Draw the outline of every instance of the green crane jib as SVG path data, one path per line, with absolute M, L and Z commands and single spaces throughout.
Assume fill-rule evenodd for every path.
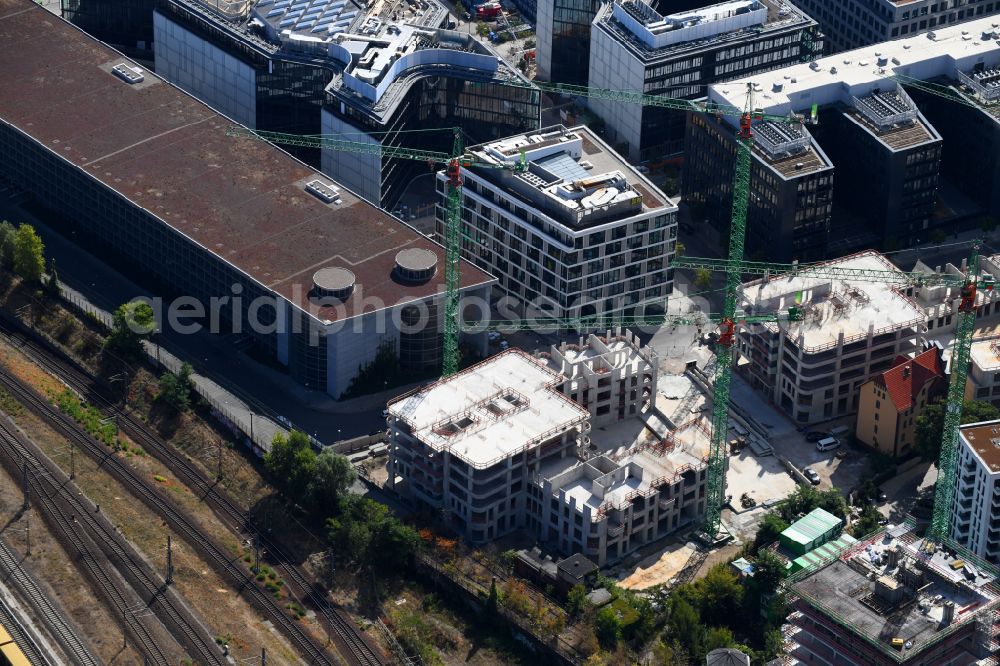
M 901 284 L 920 286 L 961 286 L 966 282 L 964 277 L 950 274 L 930 272 L 909 272 L 888 270 L 832 266 L 827 263 L 802 263 L 794 262 L 790 264 L 748 261 L 734 262 L 729 259 L 720 259 L 684 256 L 675 258 L 670 264 L 673 268 L 704 269 L 712 271 L 727 272 L 734 268 L 744 276 L 762 276 L 766 279 L 779 279 L 792 278 L 808 273 L 809 277 Z
M 279 144 L 319 148 L 379 156 L 445 164 L 448 183 L 444 246 L 445 250 L 445 302 L 442 375 L 446 376 L 457 372 L 459 364 L 459 344 L 460 325 L 459 318 L 460 290 L 462 169 L 472 166 L 522 171 L 527 169 L 523 153 L 519 162 L 515 164 L 487 162 L 465 152 L 460 128 L 454 128 L 453 150 L 451 154 L 441 152 L 347 140 L 325 135 L 300 135 L 257 130 L 231 125 L 226 131 L 227 136 L 251 138 Z
M 746 103 L 743 109 L 730 105 L 694 101 L 655 95 L 554 83 L 533 83 L 536 87 L 544 91 L 598 98 L 628 103 L 724 116 L 739 116 L 738 146 L 734 176 L 732 218 L 730 229 L 729 258 L 740 263 L 743 258 L 750 182 L 753 139 L 752 124 L 757 121 L 797 124 L 815 122 L 815 117 L 807 118 L 799 114 L 773 115 L 754 110 L 752 104 L 753 85 L 748 82 Z M 323 137 L 310 137 L 232 128 L 230 133 L 281 143 L 347 150 L 385 156 L 440 161 L 448 164 L 449 185 L 446 250 L 452 278 L 447 281 L 445 348 L 443 367 L 444 375 L 457 371 L 458 309 L 457 258 L 453 264 L 449 258 L 459 256 L 461 233 L 460 205 L 461 166 L 498 166 L 494 164 L 464 163 L 467 157 L 462 149 L 461 136 L 457 134 L 452 155 L 396 148 Z M 721 527 L 721 513 L 725 498 L 725 479 L 729 397 L 736 324 L 736 298 L 742 275 L 735 266 L 726 273 L 726 303 L 720 315 L 712 417 L 712 430 L 706 487 L 706 516 L 704 531 L 710 541 L 715 539 Z M 531 87 L 528 83 L 508 82 L 512 86 Z M 524 168 L 524 155 L 519 168 Z
M 630 91 L 616 90 L 568 84 L 533 81 L 529 83 L 513 80 L 503 84 L 512 87 L 538 88 L 543 91 L 566 95 L 587 97 L 640 105 L 646 107 L 657 107 L 683 111 L 730 116 L 742 116 L 745 110 L 732 105 L 715 103 L 704 100 L 692 100 Z M 783 123 L 800 123 L 813 121 L 799 114 L 785 115 L 766 114 L 762 112 L 754 112 L 754 120 Z
M 939 543 L 950 534 L 950 519 L 954 497 L 959 434 L 976 316 L 976 299 L 980 286 L 989 293 L 994 287 L 994 277 L 980 274 L 978 248 L 981 241 L 974 241 L 964 276 L 930 272 L 911 272 L 841 267 L 824 264 L 783 264 L 763 262 L 734 262 L 730 259 L 716 259 L 689 257 L 675 259 L 671 265 L 676 268 L 702 269 L 731 272 L 735 270 L 745 275 L 758 275 L 768 279 L 779 280 L 797 276 L 923 286 L 948 286 L 960 288 L 957 311 L 956 336 L 952 351 L 951 372 L 946 403 L 932 520 L 926 537 L 930 543 Z

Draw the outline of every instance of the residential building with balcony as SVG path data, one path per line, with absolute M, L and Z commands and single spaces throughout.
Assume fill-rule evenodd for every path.
M 673 274 L 668 265 L 674 254 L 677 230 L 677 205 L 644 175 L 633 169 L 589 128 L 556 126 L 471 147 L 468 151 L 480 165 L 462 169 L 462 255 L 498 278 L 499 295 L 507 295 L 515 307 L 527 307 L 540 316 L 574 319 L 603 313 L 664 312 L 666 297 L 672 292 Z M 436 222 L 437 238 L 443 239 L 447 200 L 447 175 L 441 171 L 436 178 L 440 196 Z
M 870 247 L 897 248 L 929 241 L 933 236 L 967 228 L 970 222 L 938 205 L 943 150 L 948 141 L 922 112 L 907 86 L 910 80 L 993 81 L 989 74 L 1000 65 L 1000 41 L 990 19 L 981 20 L 856 50 L 710 87 L 708 101 L 743 108 L 751 84 L 754 106 L 769 114 L 808 118 L 815 108 L 819 124 L 798 127 L 778 122 L 783 131 L 810 137 L 810 141 L 782 141 L 790 158 L 784 162 L 784 178 L 798 181 L 793 196 L 766 187 L 765 175 L 785 182 L 762 164 L 764 156 L 759 146 L 755 150 L 747 233 L 747 256 L 782 260 L 831 258 Z M 704 206 L 706 219 L 723 231 L 728 229 L 738 118 L 693 115 L 688 129 L 686 161 L 682 188 L 690 202 Z M 994 121 L 993 87 L 981 84 L 982 94 L 969 87 L 962 113 L 974 113 L 986 138 Z M 966 162 L 966 170 L 985 168 L 979 198 L 986 203 L 993 194 L 986 182 L 994 167 L 994 156 L 964 153 L 955 157 Z M 824 167 L 830 190 L 817 187 L 815 197 L 803 178 Z M 772 123 L 760 123 L 756 138 L 772 133 Z M 776 224 L 782 214 L 791 217 L 792 224 Z M 952 134 L 962 131 L 958 123 L 952 123 Z
M 154 20 L 156 69 L 162 76 L 248 128 L 304 135 L 336 134 L 346 141 L 368 144 L 370 148 L 340 149 L 285 145 L 286 149 L 369 201 L 390 210 L 408 183 L 428 168 L 426 162 L 387 156 L 372 147 L 391 146 L 451 153 L 456 127 L 477 142 L 537 128 L 540 122 L 540 94 L 523 75 L 473 36 L 445 28 L 450 13 L 438 0 L 364 2 L 352 0 L 265 0 L 219 3 L 209 0 L 157 0 Z
M 815 17 L 826 36 L 827 53 L 844 51 L 942 28 L 1000 12 L 1000 3 L 993 0 L 796 0 L 795 4 Z
M 656 384 L 656 355 L 627 332 L 609 331 L 603 335 L 589 334 L 577 344 L 564 344 L 532 357 L 518 350 L 509 350 L 425 388 L 399 398 L 388 405 L 390 433 L 389 479 L 393 489 L 421 505 L 447 513 L 453 526 L 472 543 L 484 543 L 516 530 L 525 530 L 547 547 L 567 555 L 580 553 L 602 566 L 703 517 L 705 508 L 705 480 L 709 443 L 708 430 L 698 421 L 689 422 L 663 439 L 647 439 L 625 446 L 616 438 L 591 437 L 593 424 L 601 428 L 634 419 L 639 431 L 644 428 L 637 418 L 650 407 Z
M 895 365 L 861 385 L 855 434 L 857 440 L 890 457 L 899 457 L 912 453 L 915 442 L 916 420 L 927 406 L 947 392 L 947 378 L 945 374 L 941 348 L 933 345 L 927 350 L 913 358 L 897 358 Z
M 736 368 L 746 376 L 753 386 L 767 394 L 771 401 L 798 423 L 811 424 L 855 413 L 858 408 L 861 386 L 874 375 L 892 367 L 897 356 L 915 356 L 925 320 L 925 312 L 897 286 L 892 284 L 841 280 L 810 275 L 809 269 L 790 276 L 775 276 L 744 284 L 740 291 L 740 305 L 749 313 L 787 312 L 790 307 L 798 306 L 802 320 L 751 325 L 741 330 L 738 337 L 739 361 Z M 886 271 L 900 271 L 880 253 L 869 251 L 826 263 L 827 266 Z
M 977 556 L 993 564 L 1000 564 L 1000 420 L 960 426 L 958 464 L 952 517 L 952 538 Z
M 819 57 L 823 41 L 814 20 L 790 3 L 777 0 L 733 0 L 681 12 L 672 2 L 662 5 L 672 13 L 663 15 L 647 0 L 628 0 L 605 3 L 598 11 L 591 30 L 589 85 L 600 88 L 640 90 L 647 94 L 693 99 L 705 96 L 705 85 L 740 78 Z M 632 161 L 658 159 L 683 151 L 686 114 L 682 111 L 632 104 L 596 97 L 588 100 L 588 106 L 606 123 L 607 135 L 613 145 L 628 145 L 627 155 Z

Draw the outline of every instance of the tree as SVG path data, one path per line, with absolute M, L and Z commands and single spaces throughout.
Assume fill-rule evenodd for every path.
M 703 627 L 698 613 L 690 603 L 680 596 L 673 596 L 671 602 L 669 623 L 670 635 L 676 638 L 690 655 L 696 655 L 701 651 Z
M 345 495 L 357 476 L 354 468 L 348 459 L 344 456 L 336 453 L 331 449 L 324 449 L 315 459 L 313 478 L 309 481 L 306 493 L 310 505 L 324 515 L 332 514 L 339 504 L 340 498 Z
M 13 267 L 13 259 L 16 234 L 16 228 L 8 221 L 5 220 L 0 223 L 0 269 L 8 269 Z
M 702 291 L 708 290 L 711 286 L 711 271 L 706 268 L 699 268 L 695 270 L 694 282 L 694 286 L 698 289 Z
M 732 630 L 727 627 L 712 627 L 706 631 L 704 639 L 704 650 L 706 654 L 714 649 L 735 647 L 736 643 Z
M 571 588 L 567 594 L 566 606 L 567 612 L 571 618 L 576 618 L 581 616 L 591 607 L 591 603 L 587 597 L 587 591 L 584 585 L 578 584 Z
M 838 488 L 832 488 L 820 492 L 816 506 L 823 509 L 836 516 L 842 519 L 846 519 L 847 515 L 847 504 L 845 499 Z
M 114 313 L 111 332 L 106 341 L 106 345 L 125 354 L 133 355 L 138 354 L 141 349 L 141 341 L 149 338 L 155 330 L 156 326 L 154 311 L 148 303 L 141 301 L 134 301 L 120 305 Z
M 686 252 L 686 247 L 683 243 L 677 242 L 675 245 L 675 257 L 680 257 Z
M 390 514 L 387 506 L 360 496 L 348 494 L 341 498 L 339 514 L 327 520 L 327 537 L 349 561 L 369 567 L 398 568 L 419 549 L 421 541 L 416 530 L 404 524 Z
M 782 532 L 790 526 L 789 522 L 777 513 L 772 511 L 765 514 L 759 527 L 755 538 L 754 545 L 755 549 L 759 549 L 764 546 L 777 540 Z
M 595 630 L 599 641 L 602 647 L 609 650 L 614 649 L 620 640 L 622 635 L 622 622 L 618 615 L 609 604 L 603 608 L 598 613 L 595 619 Z
M 499 598 L 496 583 L 496 578 L 492 577 L 491 585 L 486 607 L 487 613 L 490 615 L 495 615 L 497 611 Z
M 183 412 L 188 410 L 190 406 L 190 396 L 193 385 L 191 378 L 192 370 L 191 364 L 184 362 L 178 375 L 168 372 L 162 375 L 159 381 L 159 390 L 158 399 L 162 400 L 178 412 Z
M 770 550 L 762 550 L 759 553 L 754 564 L 754 572 L 753 579 L 759 591 L 763 594 L 772 594 L 777 588 L 785 574 L 786 569 L 782 561 Z
M 940 448 L 943 435 L 943 426 L 946 407 L 943 401 L 938 401 L 927 406 L 922 414 L 916 418 L 915 450 L 926 460 L 938 460 L 940 453 Z M 1000 418 L 1000 411 L 990 403 L 972 400 L 964 402 L 962 413 L 961 424 L 965 424 L 991 420 Z
M 44 249 L 44 244 L 31 225 L 21 224 L 18 228 L 14 239 L 13 258 L 13 266 L 16 273 L 30 283 L 39 283 L 45 268 Z
M 850 533 L 856 537 L 862 537 L 872 532 L 879 527 L 882 516 L 873 504 L 866 504 L 862 510 L 860 517 L 851 524 Z
M 732 613 L 741 607 L 743 596 L 743 588 L 737 577 L 724 562 L 709 569 L 707 576 L 694 585 L 700 593 L 700 614 L 704 624 L 714 626 L 723 626 L 732 620 Z
M 273 438 L 271 448 L 264 458 L 265 466 L 277 487 L 291 500 L 298 502 L 304 498 L 307 488 L 315 473 L 316 455 L 312 449 L 310 440 L 306 434 L 294 429 L 287 437 L 278 432 Z
M 44 291 L 46 296 L 50 298 L 58 297 L 60 293 L 60 284 L 56 267 L 56 262 L 54 258 L 51 258 L 49 262 L 48 278 L 44 284 Z

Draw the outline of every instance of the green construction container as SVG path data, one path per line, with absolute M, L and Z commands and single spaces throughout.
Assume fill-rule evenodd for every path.
M 810 551 L 803 555 L 791 561 L 787 570 L 788 574 L 793 574 L 801 570 L 818 564 L 824 561 L 837 556 L 856 542 L 856 539 L 845 533 L 838 538 Z
M 821 508 L 816 508 L 804 517 L 796 521 L 780 534 L 780 544 L 789 551 L 797 555 L 804 555 L 838 536 L 843 528 L 843 521 L 830 513 Z

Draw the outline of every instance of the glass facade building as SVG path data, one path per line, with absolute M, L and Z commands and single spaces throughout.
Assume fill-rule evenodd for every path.
M 151 59 L 153 48 L 153 9 L 155 0 L 61 0 L 61 11 L 64 18 L 89 34 L 114 46 L 129 56 L 144 59 Z

